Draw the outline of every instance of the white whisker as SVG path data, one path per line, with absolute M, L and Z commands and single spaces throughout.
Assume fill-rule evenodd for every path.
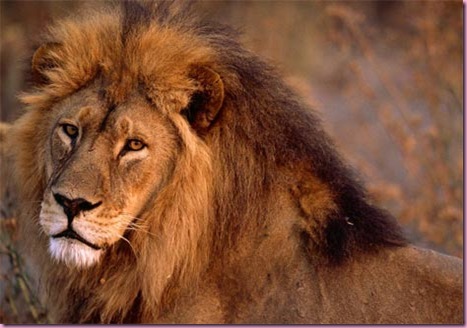
M 153 237 L 158 237 L 158 235 L 149 231 L 149 227 L 144 222 L 142 219 L 129 214 L 123 213 L 122 212 L 121 216 L 126 219 L 129 219 L 130 223 L 127 224 L 126 229 L 127 230 L 141 232 Z M 127 221 L 127 220 L 123 220 L 123 221 Z M 137 223 L 140 222 L 142 223 Z
M 138 259 L 138 253 L 137 255 L 136 251 L 131 243 L 128 239 L 121 235 L 118 235 L 119 239 L 124 240 L 130 247 L 136 259 Z

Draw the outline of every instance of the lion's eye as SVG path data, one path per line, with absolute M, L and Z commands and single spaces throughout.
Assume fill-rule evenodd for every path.
M 125 150 L 132 151 L 138 151 L 144 148 L 145 146 L 145 144 L 141 141 L 137 139 L 131 139 L 126 141 Z
M 64 124 L 62 127 L 62 128 L 66 135 L 70 137 L 71 139 L 75 139 L 78 135 L 79 131 L 78 127 L 75 126 L 70 124 Z

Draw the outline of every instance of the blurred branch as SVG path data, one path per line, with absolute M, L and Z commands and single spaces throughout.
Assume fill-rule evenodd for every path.
M 46 314 L 35 295 L 34 295 L 30 286 L 30 281 L 24 267 L 20 256 L 12 242 L 11 237 L 14 233 L 13 230 L 16 226 L 15 219 L 1 219 L 0 222 L 1 226 L 0 235 L 0 244 L 3 254 L 7 255 L 9 259 L 10 269 L 5 274 L 9 285 L 19 292 L 16 296 L 7 289 L 5 292 L 5 296 L 7 303 L 11 309 L 13 316 L 18 319 L 18 322 L 25 323 L 24 319 L 18 310 L 18 302 L 25 303 L 26 307 L 22 307 L 22 311 L 26 311 L 25 316 L 30 317 L 34 323 L 41 324 L 49 323 L 49 321 Z

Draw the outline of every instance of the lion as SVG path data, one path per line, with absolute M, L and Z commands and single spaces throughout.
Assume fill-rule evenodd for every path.
M 39 292 L 53 323 L 387 323 L 463 323 L 462 260 L 410 245 L 393 216 L 373 204 L 360 181 L 340 156 L 315 114 L 285 83 L 275 69 L 242 46 L 234 29 L 198 18 L 190 6 L 180 2 L 126 2 L 108 4 L 61 20 L 47 30 L 31 60 L 31 88 L 20 95 L 27 109 L 8 131 L 14 163 L 13 179 L 18 192 L 18 218 L 25 257 L 36 269 Z

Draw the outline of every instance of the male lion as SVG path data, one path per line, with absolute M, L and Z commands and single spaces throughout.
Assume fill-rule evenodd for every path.
M 53 323 L 457 323 L 463 322 L 462 293 L 462 261 L 408 245 L 393 217 L 370 203 L 362 186 L 336 152 L 313 112 L 298 99 L 271 67 L 241 47 L 234 32 L 226 27 L 196 19 L 182 4 L 124 2 L 60 21 L 50 29 L 32 58 L 32 88 L 21 96 L 28 110 L 7 133 L 13 155 L 20 208 L 19 223 L 29 262 L 37 266 L 40 291 Z

